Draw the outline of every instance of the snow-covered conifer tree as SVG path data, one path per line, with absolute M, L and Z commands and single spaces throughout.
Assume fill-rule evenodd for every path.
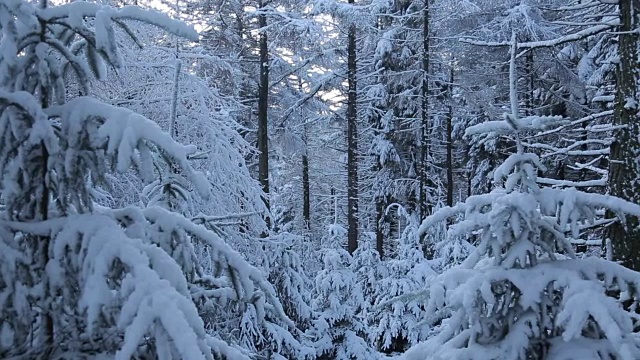
M 151 24 L 189 40 L 198 40 L 198 35 L 193 29 L 160 14 L 129 6 L 118 9 L 82 1 L 52 7 L 44 0 L 36 4 L 22 0 L 0 2 L 0 197 L 3 206 L 0 217 L 0 357 L 45 358 L 84 358 L 104 355 L 118 359 L 143 358 L 176 359 L 249 358 L 217 335 L 206 315 L 230 302 L 254 304 L 257 323 L 271 315 L 286 327 L 294 326 L 284 313 L 273 288 L 260 270 L 250 265 L 220 237 L 179 214 L 156 207 L 113 210 L 96 205 L 97 185 L 107 187 L 106 173 L 135 173 L 145 184 L 153 181 L 162 167 L 175 168 L 203 199 L 210 195 L 210 182 L 188 162 L 196 147 L 180 145 L 152 121 L 132 111 L 107 104 L 89 96 L 91 78 L 103 79 L 108 68 L 121 69 L 123 64 L 115 29 L 134 37 L 128 19 Z M 197 261 L 194 247 L 205 249 L 211 271 L 208 275 Z
M 324 266 L 315 279 L 315 292 L 313 307 L 318 316 L 309 332 L 315 339 L 316 351 L 319 359 L 336 360 L 362 360 L 377 359 L 377 354 L 367 341 L 367 320 L 362 310 L 365 302 L 363 287 L 358 281 L 358 277 L 353 268 L 353 257 L 342 246 L 339 245 L 325 249 L 322 256 Z M 346 232 L 344 228 L 335 225 L 331 227 L 329 243 L 345 243 Z
M 360 241 L 361 245 L 353 254 L 352 268 L 357 277 L 357 281 L 362 288 L 364 299 L 370 305 L 364 305 L 364 310 L 369 311 L 368 307 L 373 304 L 380 290 L 380 285 L 379 281 L 388 274 L 378 252 L 374 247 L 375 237 L 375 233 L 364 233 Z
M 385 262 L 389 275 L 380 281 L 378 294 L 371 323 L 373 336 L 379 349 L 385 352 L 404 351 L 410 346 L 426 340 L 431 328 L 422 322 L 426 316 L 424 298 L 415 294 L 422 290 L 427 280 L 436 274 L 431 265 L 435 260 L 430 262 L 425 259 L 418 235 L 418 220 L 401 209 L 400 213 L 406 220 L 408 224 L 398 240 L 398 256 Z
M 467 135 L 491 132 L 510 133 L 517 139 L 517 150 L 494 173 L 496 188 L 489 193 L 470 197 L 463 203 L 442 209 L 423 221 L 419 233 L 423 233 L 433 224 L 461 213 L 464 219 L 448 228 L 451 235 L 479 234 L 478 245 L 463 263 L 432 279 L 426 290 L 427 312 L 432 315 L 427 322 L 438 325 L 438 334 L 408 351 L 405 359 L 637 359 L 640 355 L 640 339 L 634 331 L 635 309 L 640 298 L 640 274 L 601 258 L 576 259 L 570 240 L 579 236 L 580 226 L 595 218 L 596 209 L 603 208 L 633 216 L 640 216 L 640 206 L 612 197 L 581 192 L 575 189 L 541 188 L 536 181 L 538 169 L 543 167 L 537 155 L 525 152 L 519 138 L 527 131 L 563 120 L 553 117 L 532 116 L 519 118 L 515 76 L 516 43 L 514 34 L 511 50 L 511 112 L 505 115 L 505 121 L 491 121 L 468 128 Z

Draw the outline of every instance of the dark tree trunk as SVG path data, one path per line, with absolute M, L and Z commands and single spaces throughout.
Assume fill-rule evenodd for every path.
M 379 254 L 381 260 L 384 254 L 384 224 L 385 218 L 384 214 L 385 206 L 383 198 L 378 198 L 376 202 L 376 249 Z
M 308 236 L 311 229 L 311 217 L 310 194 L 309 162 L 308 151 L 308 130 L 306 122 L 303 126 L 303 131 L 302 138 L 304 146 L 304 152 L 302 156 L 302 170 L 303 204 L 303 214 L 304 228 L 306 232 L 305 236 Z M 298 77 L 298 91 L 303 94 L 304 91 L 302 78 Z
M 467 198 L 472 196 L 472 179 L 473 175 L 471 171 L 468 171 L 467 174 Z
M 309 231 L 311 222 L 310 207 L 310 191 L 309 168 L 309 162 L 307 154 L 302 155 L 302 176 L 303 198 L 303 217 L 305 225 L 305 230 Z
M 336 194 L 335 188 L 332 187 L 330 190 L 331 199 L 333 200 L 333 206 L 332 213 L 333 223 L 336 224 L 338 220 L 338 209 L 337 211 L 338 204 L 338 200 Z
M 423 12 L 423 44 L 422 67 L 423 74 L 422 83 L 422 100 L 421 107 L 422 113 L 420 131 L 420 159 L 418 168 L 419 174 L 419 213 L 421 218 L 426 217 L 429 211 L 428 200 L 428 194 L 429 184 L 428 173 L 430 124 L 429 105 L 429 75 L 430 53 L 430 29 L 429 25 L 430 19 L 430 7 L 429 0 L 425 0 Z
M 446 206 L 453 206 L 454 181 L 453 176 L 454 165 L 453 154 L 453 123 L 452 125 L 453 117 L 453 92 L 454 72 L 453 61 L 451 65 L 449 77 L 448 92 L 448 111 L 446 115 L 446 128 L 447 126 L 446 134 L 447 138 L 446 153 L 447 193 Z
M 640 151 L 640 128 L 637 85 L 640 80 L 640 74 L 637 51 L 639 43 L 637 32 L 631 33 L 640 26 L 640 0 L 619 0 L 620 18 L 619 52 L 620 61 L 617 67 L 617 77 L 616 100 L 614 119 L 614 125 L 623 125 L 614 132 L 615 139 L 611 147 L 610 162 L 609 190 L 610 194 L 634 203 L 640 203 L 640 159 L 638 155 Z M 613 260 L 621 261 L 624 266 L 636 271 L 640 270 L 640 233 L 638 217 L 628 216 L 610 226 L 608 235 L 613 249 Z
M 268 136 L 268 106 L 269 84 L 269 68 L 268 37 L 266 32 L 267 20 L 266 15 L 260 13 L 258 20 L 261 31 L 259 35 L 259 54 L 260 66 L 258 102 L 258 120 L 257 147 L 259 152 L 258 167 L 258 176 L 262 189 L 265 194 L 264 201 L 268 210 L 270 205 L 269 198 L 269 159 Z M 268 228 L 271 228 L 271 221 L 268 215 L 264 217 Z M 264 6 L 262 0 L 258 3 L 260 9 Z
M 534 105 L 535 78 L 534 57 L 534 50 L 532 49 L 527 52 L 526 57 L 525 68 L 526 74 L 527 86 L 525 98 L 525 104 L 524 115 L 527 116 L 533 115 Z
M 36 196 L 40 196 L 37 206 L 37 213 L 32 220 L 39 221 L 45 221 L 49 219 L 50 194 L 47 180 L 49 153 L 43 140 L 40 144 L 41 153 L 40 164 L 42 164 L 40 171 L 36 178 L 42 179 L 40 191 L 36 191 Z M 51 315 L 52 311 L 50 302 L 51 296 L 47 290 L 49 286 L 48 281 L 48 277 L 46 273 L 42 273 L 42 286 L 45 292 L 45 307 L 42 313 L 43 340 L 45 345 L 52 351 L 55 344 L 54 339 L 55 333 L 53 317 Z M 44 272 L 50 260 L 49 255 L 51 240 L 50 236 L 40 236 L 36 238 L 37 244 L 35 244 L 36 254 L 40 259 L 34 259 L 39 263 L 38 270 Z M 40 88 L 40 100 L 42 109 L 47 109 L 50 103 L 50 96 L 49 90 L 44 84 Z M 45 42 L 45 32 L 46 26 L 43 20 L 40 24 L 42 31 L 40 38 L 41 42 Z M 45 9 L 48 7 L 48 0 L 40 0 L 40 8 Z
M 347 113 L 347 161 L 348 181 L 347 185 L 348 197 L 348 250 L 351 254 L 356 250 L 358 245 L 359 208 L 358 169 L 358 142 L 357 119 L 357 110 L 356 106 L 357 96 L 356 73 L 357 68 L 356 57 L 356 27 L 352 23 L 349 27 L 347 52 L 348 80 Z M 349 4 L 353 4 L 355 0 L 349 0 Z

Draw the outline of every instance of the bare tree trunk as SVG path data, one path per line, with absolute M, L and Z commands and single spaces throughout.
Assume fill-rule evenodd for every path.
M 51 305 L 52 296 L 47 290 L 49 286 L 48 281 L 48 277 L 45 271 L 50 259 L 49 255 L 49 251 L 51 240 L 50 236 L 36 236 L 31 245 L 34 252 L 34 259 L 35 266 L 42 276 L 41 285 L 44 290 L 43 307 L 41 322 L 42 330 L 42 339 L 43 343 L 47 348 L 47 352 L 53 352 L 55 331 Z M 49 217 L 48 209 L 50 204 L 50 194 L 47 182 L 47 178 L 49 153 L 43 140 L 38 147 L 41 150 L 40 157 L 35 157 L 42 165 L 39 172 L 35 178 L 43 179 L 40 188 L 35 193 L 39 198 L 36 204 L 37 209 L 33 217 L 33 221 L 46 221 Z M 39 95 L 42 110 L 48 108 L 50 101 L 49 89 L 45 85 L 41 85 L 39 89 Z M 45 43 L 45 23 L 41 21 L 41 29 L 40 40 Z M 48 0 L 39 0 L 39 7 L 45 10 L 48 6 Z
M 534 103 L 535 80 L 535 76 L 534 57 L 533 49 L 531 49 L 526 53 L 525 67 L 527 86 L 525 98 L 525 105 L 524 114 L 527 116 L 533 115 Z
M 640 151 L 640 128 L 637 85 L 640 81 L 640 74 L 637 51 L 639 42 L 637 30 L 640 25 L 640 0 L 619 0 L 620 20 L 619 51 L 620 61 L 617 67 L 617 82 L 614 124 L 623 126 L 615 130 L 615 140 L 611 146 L 610 163 L 609 190 L 610 194 L 634 203 L 640 203 L 640 159 L 638 155 Z M 624 266 L 636 271 L 640 270 L 640 233 L 638 217 L 628 216 L 610 226 L 608 235 L 613 249 L 613 260 L 621 261 Z M 609 214 L 612 218 L 615 214 Z
M 261 30 L 259 36 L 259 49 L 260 71 L 258 102 L 258 120 L 257 147 L 259 151 L 258 168 L 258 178 L 265 196 L 264 201 L 268 210 L 270 205 L 269 198 L 269 158 L 268 135 L 268 106 L 269 84 L 269 66 L 268 39 L 266 31 L 267 19 L 265 14 L 259 14 L 258 17 L 259 26 Z M 271 220 L 268 214 L 265 218 L 267 228 L 271 228 Z M 259 0 L 258 5 L 260 9 L 264 7 L 263 0 Z
M 305 230 L 308 231 L 310 230 L 311 219 L 310 212 L 310 191 L 309 168 L 309 164 L 308 155 L 305 153 L 302 157 L 302 176 L 303 198 L 303 215 Z
M 310 194 L 309 162 L 308 151 L 308 131 L 307 124 L 303 123 L 303 130 L 302 139 L 304 146 L 304 152 L 302 156 L 302 173 L 303 207 L 303 214 L 304 228 L 306 232 L 305 236 L 309 235 L 311 228 L 311 217 Z M 298 77 L 298 89 L 302 94 L 304 91 L 302 78 Z M 300 115 L 304 116 L 302 109 Z
M 429 0 L 425 0 L 423 12 L 423 45 L 422 68 L 423 73 L 422 84 L 422 102 L 421 106 L 422 114 L 420 132 L 420 160 L 418 168 L 419 174 L 419 205 L 418 205 L 420 217 L 423 218 L 427 216 L 429 209 L 427 196 L 429 186 L 428 173 L 430 124 L 429 105 L 429 75 L 430 53 L 430 7 Z
M 449 83 L 447 87 L 448 93 L 448 110 L 446 116 L 446 135 L 447 137 L 446 154 L 447 191 L 446 206 L 453 206 L 454 181 L 453 178 L 454 163 L 453 158 L 453 123 L 452 125 L 453 117 L 453 92 L 454 70 L 453 61 L 450 66 Z
M 376 202 L 376 250 L 378 251 L 380 259 L 382 259 L 384 254 L 384 223 L 385 219 L 384 212 L 385 208 L 384 199 L 385 198 L 379 197 Z
M 467 173 L 467 198 L 471 197 L 472 195 L 472 179 L 473 175 L 471 170 L 470 169 Z
M 357 119 L 357 110 L 356 106 L 357 96 L 356 71 L 357 70 L 356 55 L 356 28 L 354 24 L 349 25 L 347 53 L 348 79 L 347 114 L 347 161 L 348 181 L 347 185 L 348 199 L 348 250 L 351 254 L 356 250 L 358 245 L 359 207 L 358 199 L 359 195 L 358 182 L 358 142 Z M 349 0 L 349 4 L 353 4 L 355 0 Z
M 179 83 L 181 71 L 182 63 L 180 59 L 180 51 L 178 39 L 176 37 L 175 52 L 175 62 L 171 101 L 170 105 L 169 128 L 169 135 L 175 139 L 178 139 L 177 122 L 178 101 L 178 97 L 180 89 L 180 83 Z M 175 166 L 171 166 L 168 173 L 164 175 L 167 176 L 167 181 L 163 187 L 163 192 L 167 198 L 167 206 L 169 210 L 174 211 L 179 210 L 179 200 L 174 195 L 173 186 L 170 174 L 177 174 L 179 169 Z M 180 18 L 179 4 L 179 0 L 176 0 L 175 8 L 176 14 L 176 18 Z
M 333 199 L 333 208 L 332 210 L 333 224 L 337 224 L 338 220 L 338 199 L 336 193 L 335 188 L 332 187 L 330 190 L 330 194 L 332 199 Z

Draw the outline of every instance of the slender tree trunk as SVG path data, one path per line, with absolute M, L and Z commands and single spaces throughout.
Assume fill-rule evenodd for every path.
M 308 231 L 310 230 L 311 219 L 310 210 L 310 191 L 309 168 L 309 164 L 308 155 L 305 153 L 302 157 L 302 176 L 303 198 L 303 215 L 305 230 Z
M 41 142 L 40 146 L 42 150 L 42 163 L 45 164 L 42 171 L 42 192 L 36 221 L 44 221 L 48 220 L 48 211 L 50 200 L 50 195 L 48 186 L 46 182 L 46 172 L 49 155 L 45 143 Z M 42 274 L 42 286 L 45 292 L 44 299 L 53 301 L 51 294 L 47 291 L 48 287 L 48 276 L 44 271 L 50 260 L 49 251 L 51 240 L 50 236 L 39 236 L 37 239 L 37 254 L 39 254 Z M 49 301 L 46 301 L 44 310 L 42 320 L 44 343 L 48 348 L 48 351 L 53 351 L 55 334 L 53 317 L 51 315 L 53 310 Z M 44 110 L 47 106 L 42 107 Z M 43 101 L 43 105 L 47 104 Z
M 527 86 L 525 98 L 525 104 L 524 115 L 527 116 L 533 115 L 534 101 L 535 82 L 534 65 L 534 56 L 533 49 L 530 49 L 526 55 L 525 68 L 526 74 Z
M 348 202 L 348 250 L 351 254 L 357 249 L 359 218 L 358 209 L 359 211 L 358 170 L 358 141 L 357 118 L 357 110 L 356 106 L 357 96 L 356 71 L 357 71 L 356 54 L 356 28 L 354 24 L 350 24 L 348 34 L 347 56 L 348 76 L 347 117 L 347 145 L 348 149 L 347 158 L 348 184 L 347 182 Z M 355 0 L 349 0 L 349 4 L 353 4 Z
M 473 175 L 471 170 L 470 169 L 467 173 L 467 198 L 471 197 L 472 195 L 472 179 Z
M 310 194 L 309 162 L 308 151 L 308 131 L 307 124 L 303 123 L 303 130 L 302 139 L 304 147 L 304 152 L 302 156 L 302 173 L 303 207 L 303 214 L 304 228 L 306 232 L 305 236 L 308 236 L 311 229 L 311 217 Z M 304 91 L 302 78 L 298 77 L 298 91 L 303 94 Z M 301 108 L 300 115 L 302 118 L 304 115 Z
M 42 287 L 44 291 L 42 319 L 42 340 L 44 345 L 48 348 L 47 352 L 53 351 L 55 331 L 51 305 L 53 299 L 47 290 L 49 288 L 48 277 L 45 270 L 50 260 L 49 251 L 51 240 L 50 236 L 39 236 L 35 238 L 36 242 L 33 247 L 36 258 L 34 261 L 38 266 L 42 276 Z M 42 140 L 40 144 L 41 154 L 40 162 L 42 166 L 36 177 L 42 179 L 40 190 L 36 192 L 35 196 L 39 196 L 36 213 L 33 220 L 38 221 L 45 221 L 49 219 L 48 209 L 50 204 L 50 193 L 46 178 L 47 178 L 49 154 L 45 143 Z M 39 87 L 40 95 L 41 109 L 47 109 L 50 103 L 50 95 L 49 90 L 44 84 Z M 40 38 L 41 42 L 45 43 L 45 24 L 42 20 L 40 23 L 42 31 Z M 48 7 L 48 0 L 40 0 L 40 8 L 45 9 Z
M 380 259 L 382 259 L 384 255 L 384 224 L 385 218 L 384 214 L 385 206 L 383 197 L 379 197 L 376 202 L 376 250 L 378 251 Z
M 448 110 L 446 116 L 446 128 L 447 126 L 446 134 L 447 138 L 446 153 L 447 193 L 446 206 L 453 206 L 454 181 L 453 178 L 454 163 L 453 158 L 453 123 L 452 125 L 453 117 L 453 92 L 454 70 L 453 62 L 452 61 L 450 69 L 448 89 Z
M 176 38 L 175 51 L 176 60 L 174 70 L 173 84 L 170 107 L 170 114 L 169 118 L 170 122 L 169 127 L 169 133 L 172 138 L 177 139 L 178 134 L 176 125 L 177 121 L 178 99 L 180 88 L 180 83 L 179 83 L 181 71 L 182 63 L 179 57 L 179 43 Z M 172 188 L 173 185 L 170 178 L 170 174 L 178 174 L 178 166 L 171 166 L 168 173 L 164 175 L 168 177 L 167 181 L 163 187 L 163 191 L 167 199 L 167 206 L 169 210 L 174 211 L 179 209 L 178 199 L 175 196 Z M 179 0 L 176 0 L 175 8 L 176 14 L 176 18 L 180 17 L 179 8 Z
M 640 0 L 619 0 L 620 20 L 619 51 L 620 61 L 617 67 L 617 78 L 616 101 L 614 117 L 614 124 L 624 126 L 615 131 L 615 140 L 611 147 L 609 187 L 610 194 L 634 203 L 640 203 L 640 159 L 638 155 L 640 151 L 640 128 L 637 84 L 640 82 L 640 72 L 637 52 L 639 41 L 637 30 L 640 26 Z M 614 260 L 621 261 L 624 266 L 636 271 L 640 270 L 640 233 L 638 217 L 627 216 L 609 227 L 609 236 L 612 247 Z
M 429 76 L 430 54 L 430 7 L 429 0 L 425 0 L 423 12 L 423 44 L 422 67 L 423 76 L 422 81 L 422 100 L 421 107 L 422 113 L 420 131 L 420 159 L 418 168 L 419 174 L 419 213 L 421 218 L 426 217 L 429 210 L 427 194 L 429 186 L 428 173 L 430 124 L 429 105 Z
M 266 15 L 259 13 L 258 18 L 259 26 L 261 30 L 259 36 L 259 52 L 260 68 L 259 83 L 258 106 L 258 120 L 257 147 L 259 152 L 258 167 L 258 178 L 265 196 L 264 201 L 268 210 L 270 205 L 269 197 L 270 193 L 269 186 L 269 159 L 268 136 L 268 114 L 269 70 L 268 37 L 266 32 L 267 20 Z M 271 228 L 271 221 L 268 214 L 265 219 L 268 228 Z M 261 10 L 264 5 L 262 0 L 257 3 Z
M 178 135 L 176 126 L 177 118 L 178 95 L 179 93 L 179 80 L 181 71 L 182 63 L 180 59 L 179 60 L 177 52 L 176 54 L 176 61 L 174 71 L 172 94 L 170 110 L 170 115 L 169 134 L 176 140 Z
M 337 224 L 338 222 L 338 198 L 336 194 L 335 188 L 332 187 L 330 191 L 331 197 L 333 200 L 333 211 L 332 209 L 333 224 Z

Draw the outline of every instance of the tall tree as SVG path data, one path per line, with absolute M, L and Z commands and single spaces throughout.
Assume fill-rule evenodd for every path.
M 428 190 L 430 186 L 428 177 L 429 171 L 429 156 L 430 134 L 430 107 L 429 98 L 430 94 L 429 83 L 430 79 L 429 75 L 430 69 L 430 46 L 431 34 L 430 21 L 431 17 L 430 6 L 430 0 L 424 0 L 422 42 L 423 46 L 422 53 L 422 82 L 421 105 L 420 146 L 420 159 L 418 168 L 419 174 L 419 199 L 418 204 L 420 216 L 423 218 L 427 216 L 429 210 L 428 201 Z
M 478 245 L 464 262 L 431 279 L 426 295 L 428 308 L 433 316 L 427 322 L 441 325 L 430 339 L 408 351 L 405 359 L 553 359 L 636 359 L 640 354 L 640 345 L 634 329 L 634 313 L 621 307 L 619 303 L 627 298 L 636 308 L 640 294 L 636 288 L 640 275 L 612 262 L 599 258 L 579 259 L 571 247 L 571 238 L 578 235 L 582 221 L 593 221 L 596 208 L 606 208 L 636 216 L 640 216 L 640 206 L 614 197 L 587 193 L 572 189 L 543 188 L 536 183 L 538 168 L 543 166 L 536 154 L 526 152 L 522 140 L 530 130 L 536 130 L 543 123 L 563 122 L 561 118 L 540 116 L 520 118 L 516 64 L 517 55 L 516 36 L 514 32 L 512 39 L 510 70 L 510 112 L 504 115 L 504 121 L 491 121 L 467 128 L 467 136 L 475 136 L 491 132 L 511 133 L 516 139 L 516 151 L 495 171 L 494 180 L 499 187 L 487 194 L 473 196 L 453 207 L 445 207 L 423 221 L 418 233 L 423 234 L 435 225 L 458 214 L 463 220 L 449 230 L 450 235 L 467 236 L 473 233 L 479 234 Z
M 347 109 L 346 115 L 347 119 L 347 178 L 348 214 L 348 249 L 349 253 L 353 254 L 357 248 L 358 244 L 359 224 L 359 188 L 358 167 L 359 165 L 357 103 L 357 65 L 356 50 L 357 42 L 356 35 L 357 35 L 355 23 L 351 22 L 348 27 L 347 46 L 347 78 L 348 82 Z M 355 1 L 349 0 L 348 3 L 353 5 Z
M 265 276 L 216 235 L 182 215 L 157 207 L 130 206 L 124 209 L 113 209 L 96 204 L 114 173 L 127 173 L 148 185 L 160 175 L 161 169 L 175 168 L 204 200 L 212 194 L 210 182 L 189 161 L 197 147 L 180 145 L 155 122 L 135 112 L 91 97 L 90 86 L 95 79 L 105 79 L 108 68 L 123 70 L 125 64 L 120 47 L 123 42 L 119 35 L 135 35 L 127 20 L 155 25 L 172 34 L 196 41 L 199 35 L 191 28 L 158 13 L 151 13 L 134 6 L 118 9 L 82 1 L 51 7 L 43 0 L 39 7 L 27 0 L 0 1 L 0 138 L 0 198 L 3 204 L 0 214 L 0 358 L 182 358 L 210 360 L 216 357 L 240 359 L 249 358 L 215 333 L 205 330 L 216 323 L 207 318 L 212 309 L 233 308 L 225 299 L 252 305 L 258 315 L 271 313 L 280 321 L 279 336 L 291 337 L 281 331 L 291 325 Z M 206 273 L 194 248 L 202 249 L 215 272 Z M 244 326 L 265 325 L 264 316 L 244 320 Z M 267 299 L 271 307 L 255 299 Z
M 446 206 L 453 206 L 454 188 L 455 190 L 454 181 L 454 155 L 453 132 L 453 124 L 454 110 L 453 106 L 454 98 L 453 94 L 454 78 L 454 73 L 455 71 L 453 59 L 450 64 L 449 75 L 446 87 L 448 104 L 447 112 L 445 116 L 446 120 L 446 171 L 447 185 Z
M 618 4 L 620 13 L 619 40 L 619 60 L 617 68 L 617 75 L 614 122 L 617 127 L 614 133 L 615 139 L 611 147 L 609 186 L 611 195 L 622 198 L 633 203 L 640 203 L 640 122 L 638 117 L 640 113 L 640 100 L 638 88 L 640 81 L 640 66 L 638 54 L 640 43 L 638 29 L 640 25 L 640 0 L 620 0 Z M 621 219 L 610 227 L 609 235 L 613 250 L 613 258 L 633 270 L 640 270 L 640 231 L 638 218 L 621 215 Z
M 258 123 L 257 146 L 259 152 L 258 169 L 258 177 L 263 189 L 265 205 L 269 208 L 269 197 L 270 193 L 269 184 L 269 136 L 268 132 L 269 124 L 268 116 L 269 100 L 269 69 L 270 65 L 267 28 L 267 18 L 264 0 L 258 0 L 258 12 L 259 40 L 259 68 L 260 78 L 258 88 Z M 268 227 L 271 227 L 271 221 L 268 214 L 265 218 Z

